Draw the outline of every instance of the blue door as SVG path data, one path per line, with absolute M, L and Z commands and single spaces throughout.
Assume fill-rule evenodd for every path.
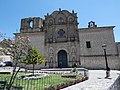
M 67 54 L 65 50 L 60 50 L 58 53 L 58 67 L 60 68 L 64 68 L 68 67 L 67 58 Z

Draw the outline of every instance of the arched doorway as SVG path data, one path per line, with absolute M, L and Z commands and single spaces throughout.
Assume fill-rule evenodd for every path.
M 68 67 L 67 56 L 67 52 L 64 50 L 60 50 L 58 53 L 58 67 L 60 68 L 64 68 Z

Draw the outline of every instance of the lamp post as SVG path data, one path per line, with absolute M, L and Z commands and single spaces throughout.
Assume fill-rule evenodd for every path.
M 102 47 L 104 51 L 104 55 L 106 64 L 106 77 L 104 78 L 108 78 L 110 75 L 110 68 L 109 68 L 107 59 L 106 50 L 107 45 L 105 44 L 103 44 Z

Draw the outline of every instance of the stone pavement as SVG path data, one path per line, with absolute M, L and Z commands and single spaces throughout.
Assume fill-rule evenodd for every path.
M 110 74 L 111 72 L 111 74 L 110 78 L 106 79 L 105 80 L 106 72 L 105 70 L 89 70 L 89 79 L 85 81 L 71 86 L 60 90 L 109 90 L 108 87 L 109 89 L 112 84 L 113 86 L 113 84 L 120 74 L 120 71 L 111 70 Z M 120 90 L 120 89 L 116 89 L 116 90 Z

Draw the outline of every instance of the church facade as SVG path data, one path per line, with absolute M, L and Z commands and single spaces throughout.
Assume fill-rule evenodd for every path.
M 16 35 L 20 34 L 24 36 L 28 36 L 31 40 L 32 45 L 37 49 L 46 57 L 46 61 L 44 64 L 36 66 L 37 67 L 56 68 L 64 68 L 71 67 L 75 64 L 77 64 L 78 67 L 83 67 L 91 69 L 104 69 L 106 68 L 104 52 L 102 46 L 104 44 L 106 44 L 106 51 L 108 64 L 111 69 L 120 69 L 120 64 L 119 47 L 118 49 L 119 43 L 117 45 L 114 38 L 113 30 L 115 26 L 111 26 L 97 27 L 97 25 L 92 21 L 88 23 L 88 27 L 86 28 L 78 28 L 78 24 L 77 15 L 74 11 L 70 12 L 66 10 L 63 10 L 59 9 L 58 11 L 54 11 L 54 12 L 45 16 L 45 19 L 43 19 L 39 17 L 27 18 L 21 19 L 21 22 L 20 33 L 16 33 L 15 35 Z

